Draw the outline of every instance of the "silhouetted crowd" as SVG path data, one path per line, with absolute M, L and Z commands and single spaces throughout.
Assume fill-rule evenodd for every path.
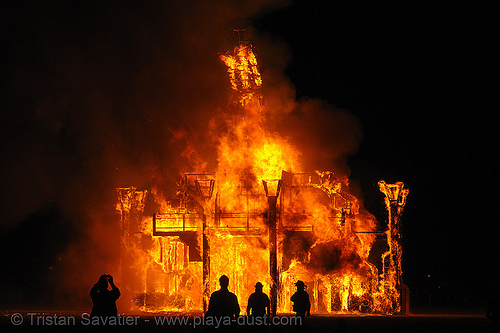
M 228 290 L 229 283 L 229 279 L 226 275 L 222 275 L 219 280 L 220 285 L 220 289 L 212 293 L 210 297 L 208 309 L 205 316 L 219 318 L 213 322 L 223 323 L 223 325 L 210 325 L 207 330 L 231 331 L 236 323 L 236 319 L 239 317 L 240 311 L 238 300 L 236 295 Z M 251 327 L 256 330 L 262 327 L 267 322 L 264 320 L 257 320 L 257 318 L 262 319 L 266 318 L 270 316 L 270 299 L 263 291 L 263 285 L 260 281 L 255 284 L 255 292 L 251 294 L 248 300 L 246 313 Z M 308 293 L 305 290 L 305 283 L 299 280 L 295 284 L 297 289 L 291 298 L 293 305 L 293 310 L 297 316 L 301 318 L 300 324 L 302 324 L 306 315 L 310 317 L 310 302 Z M 227 318 L 227 323 L 222 322 L 221 318 Z
M 229 331 L 235 326 L 240 313 L 240 308 L 237 296 L 228 289 L 229 283 L 229 279 L 226 275 L 222 275 L 219 279 L 220 289 L 211 294 L 207 311 L 205 315 L 206 318 L 214 318 L 214 323 L 218 323 L 217 327 L 214 325 L 208 329 L 217 329 L 220 331 Z M 112 275 L 101 275 L 98 281 L 90 290 L 90 294 L 93 304 L 91 317 L 104 317 L 117 316 L 117 310 L 116 301 L 120 296 L 120 292 L 114 283 Z M 255 290 L 248 299 L 246 313 L 249 321 L 257 327 L 267 324 L 265 318 L 271 317 L 270 303 L 270 299 L 263 291 L 263 285 L 260 281 L 255 284 Z M 305 317 L 310 315 L 310 308 L 311 306 L 308 293 L 305 290 L 306 286 L 303 281 L 298 280 L 295 284 L 297 291 L 290 297 L 293 304 L 293 310 L 300 319 L 300 324 L 302 324 Z
M 216 326 L 208 324 L 207 331 L 213 330 L 230 332 L 237 324 L 237 320 L 240 314 L 240 308 L 237 296 L 228 290 L 229 284 L 229 279 L 226 275 L 222 275 L 219 279 L 220 289 L 211 294 L 208 307 L 205 318 L 214 318 L 214 322 L 219 324 Z M 118 313 L 116 303 L 121 294 L 119 290 L 114 283 L 112 275 L 101 275 L 90 291 L 90 295 L 93 303 L 93 305 L 90 317 L 116 317 Z M 248 320 L 247 322 L 251 322 L 255 331 L 262 331 L 263 325 L 267 325 L 265 320 L 253 320 L 269 318 L 271 314 L 269 297 L 263 291 L 263 285 L 260 281 L 255 284 L 255 290 L 248 299 L 246 313 Z M 296 288 L 296 292 L 290 297 L 293 304 L 293 310 L 296 314 L 296 317 L 301 319 L 299 323 L 298 331 L 306 332 L 307 328 L 304 324 L 304 318 L 310 315 L 310 309 L 311 305 L 308 294 L 305 290 L 306 286 L 303 281 L 298 280 L 295 284 Z M 486 317 L 491 320 L 492 328 L 492 332 L 500 332 L 499 316 L 500 300 L 500 296 L 498 293 L 495 298 L 489 305 L 486 312 Z M 348 332 L 348 326 L 344 319 L 340 318 L 333 332 Z M 221 321 L 222 317 L 225 321 Z

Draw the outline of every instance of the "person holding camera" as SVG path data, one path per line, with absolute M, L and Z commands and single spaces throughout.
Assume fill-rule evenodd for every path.
M 91 317 L 104 317 L 117 316 L 118 311 L 117 310 L 116 301 L 121 295 L 119 290 L 114 283 L 112 275 L 101 275 L 98 281 L 92 288 L 90 291 L 90 295 L 93 303 L 93 305 L 91 313 Z M 111 286 L 111 290 L 108 289 L 108 284 Z

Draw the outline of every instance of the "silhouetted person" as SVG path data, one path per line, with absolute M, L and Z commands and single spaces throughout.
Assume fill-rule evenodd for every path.
M 226 275 L 222 275 L 219 279 L 219 281 L 221 288 L 211 294 L 208 309 L 206 315 L 208 317 L 216 317 L 222 321 L 220 321 L 221 325 L 217 328 L 221 331 L 230 330 L 230 328 L 227 324 L 228 320 L 233 320 L 239 318 L 240 309 L 237 297 L 236 295 L 228 290 L 229 279 Z M 232 325 L 236 322 L 231 322 Z M 213 326 L 209 328 L 216 328 Z
M 310 302 L 308 293 L 305 290 L 305 285 L 303 281 L 298 280 L 295 284 L 297 291 L 292 295 L 291 300 L 293 302 L 293 306 L 292 310 L 296 313 L 296 317 L 300 318 L 300 321 L 296 323 L 295 332 L 299 333 L 305 333 L 309 331 L 306 325 L 305 320 L 305 315 L 310 316 Z
M 498 292 L 496 296 L 493 300 L 488 306 L 486 313 L 486 317 L 492 321 L 492 332 L 495 333 L 499 333 L 500 331 L 500 322 L 499 318 L 500 314 L 500 295 Z
M 263 291 L 263 286 L 261 282 L 257 282 L 255 286 L 255 292 L 251 294 L 248 300 L 247 311 L 247 315 L 258 316 L 262 317 L 265 316 L 269 316 L 270 312 L 270 302 L 269 298 Z
M 117 312 L 116 301 L 120 296 L 120 292 L 113 282 L 113 277 L 110 275 L 101 275 L 98 281 L 92 288 L 90 291 L 90 294 L 93 304 L 91 315 L 91 317 L 102 317 L 117 316 Z M 108 288 L 108 282 L 112 289 L 110 291 Z
M 295 284 L 297 291 L 292 295 L 291 300 L 293 303 L 293 311 L 297 313 L 295 314 L 303 319 L 304 319 L 305 315 L 310 316 L 310 306 L 311 306 L 308 293 L 304 290 L 305 286 L 304 281 L 298 280 Z

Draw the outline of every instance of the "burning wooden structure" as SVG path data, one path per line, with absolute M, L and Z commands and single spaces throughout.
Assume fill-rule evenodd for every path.
M 358 199 L 350 193 L 348 179 L 329 172 L 302 173 L 298 151 L 285 140 L 266 128 L 266 109 L 263 105 L 260 89 L 262 81 L 256 57 L 251 43 L 239 40 L 233 51 L 219 56 L 227 67 L 233 93 L 226 120 L 226 129 L 218 138 L 218 167 L 214 173 L 201 172 L 184 174 L 178 184 L 176 197 L 165 200 L 153 189 L 142 190 L 131 187 L 118 189 L 122 236 L 122 274 L 127 277 L 125 288 L 133 295 L 133 304 L 143 311 L 198 311 L 206 309 L 210 293 L 218 289 L 218 278 L 223 274 L 230 277 L 230 290 L 235 291 L 243 310 L 256 282 L 261 281 L 271 300 L 272 313 L 288 313 L 292 311 L 290 299 L 296 279 L 305 281 L 311 298 L 313 312 L 331 313 L 342 312 L 381 313 L 386 314 L 404 312 L 401 263 L 400 218 L 408 192 L 402 183 L 390 184 L 381 181 L 379 185 L 386 198 L 389 220 L 388 227 L 381 230 L 373 216 L 360 207 Z M 155 214 L 145 213 L 152 202 L 157 206 Z

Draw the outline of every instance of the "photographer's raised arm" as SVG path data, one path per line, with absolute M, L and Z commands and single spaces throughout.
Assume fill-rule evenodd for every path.
M 108 281 L 112 288 L 112 290 L 113 292 L 114 290 L 116 299 L 118 299 L 119 298 L 121 294 L 119 290 L 116 286 L 113 281 L 113 277 L 110 275 L 108 275 Z

